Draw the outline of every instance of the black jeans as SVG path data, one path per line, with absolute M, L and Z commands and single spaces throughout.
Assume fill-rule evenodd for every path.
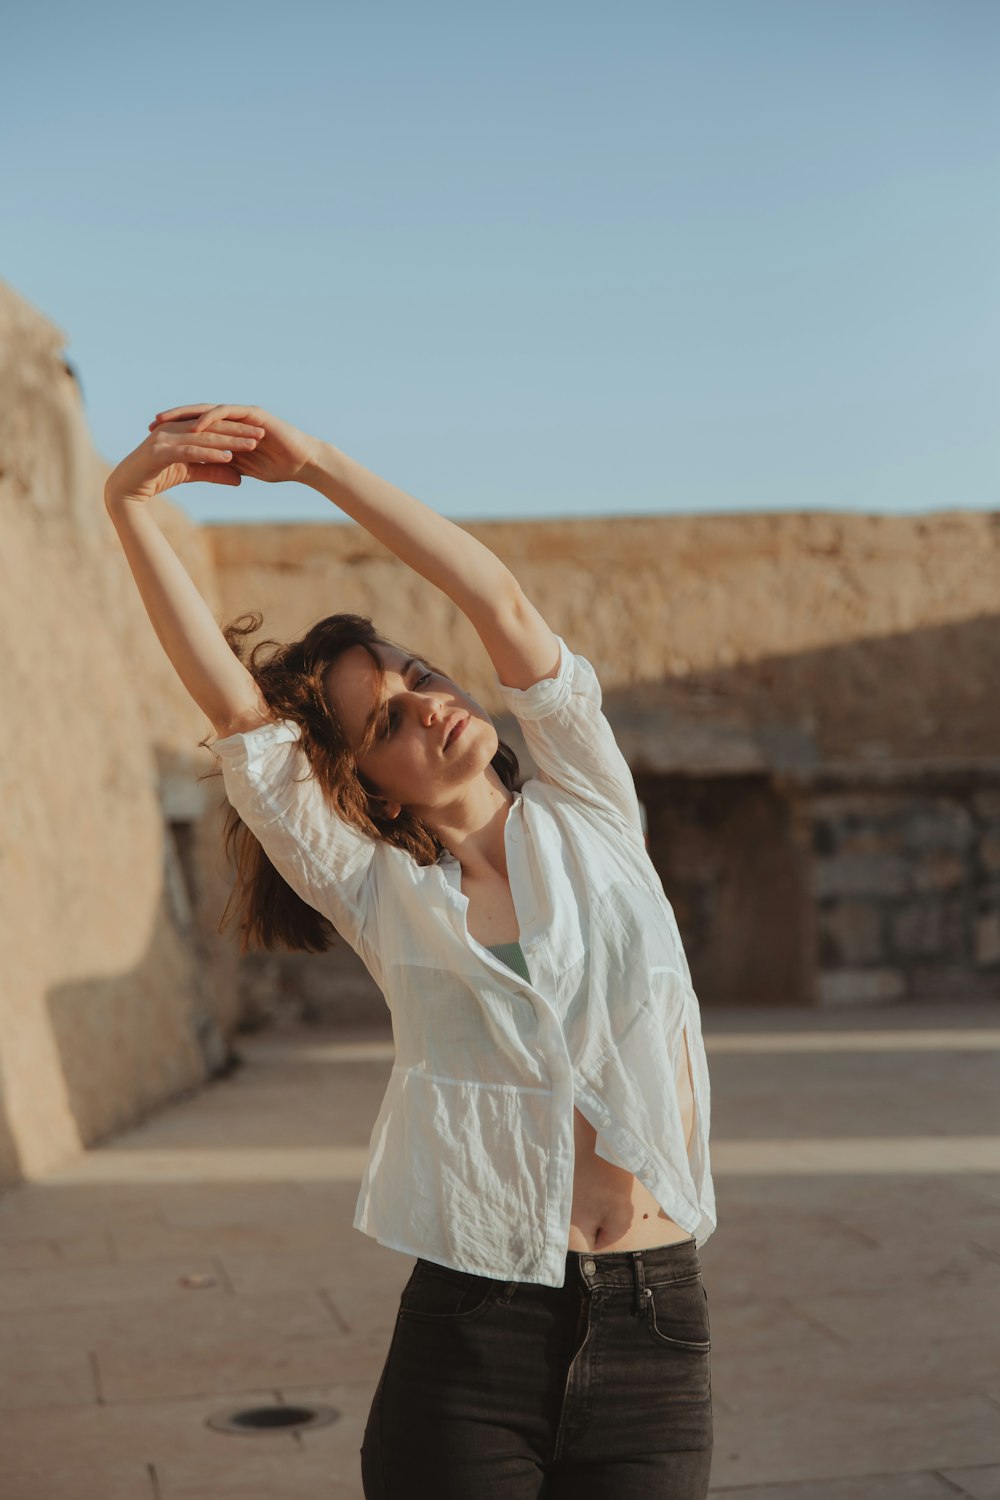
M 697 1248 L 694 1239 L 635 1252 L 567 1252 L 565 1286 L 558 1288 L 458 1272 L 419 1258 L 401 1296 L 388 1354 L 373 1400 L 360 1453 L 365 1500 L 631 1500 L 702 1500 L 707 1495 L 713 1443 L 709 1313 Z

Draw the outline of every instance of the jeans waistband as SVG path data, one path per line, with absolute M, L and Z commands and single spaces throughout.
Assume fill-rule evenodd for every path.
M 494 1277 L 503 1288 L 499 1298 L 503 1302 L 510 1301 L 515 1291 L 522 1286 L 529 1291 L 539 1290 L 557 1296 L 571 1288 L 634 1288 L 638 1302 L 644 1297 L 647 1286 L 685 1279 L 700 1271 L 700 1259 L 694 1237 L 686 1240 L 635 1251 L 566 1251 L 563 1288 L 559 1289 L 513 1280 L 506 1282 Z M 464 1283 L 482 1281 L 482 1277 L 476 1273 L 461 1271 L 418 1257 L 417 1264 L 433 1274 Z
M 641 1297 L 645 1285 L 654 1285 L 689 1276 L 700 1270 L 700 1260 L 695 1238 L 640 1250 L 599 1252 L 589 1251 L 567 1251 L 565 1285 L 612 1288 L 634 1287 Z

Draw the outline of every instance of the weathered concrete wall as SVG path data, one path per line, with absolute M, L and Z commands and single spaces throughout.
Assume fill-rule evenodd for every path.
M 194 777 L 211 762 L 196 744 L 210 728 L 180 686 L 149 623 L 101 498 L 107 467 L 92 450 L 75 381 L 62 360 L 63 334 L 11 290 L 0 285 L 0 609 L 3 619 L 0 683 L 6 726 L 0 757 L 0 943 L 4 973 L 0 1004 L 0 1183 L 37 1175 L 203 1079 L 225 1056 L 224 1039 L 236 1021 L 235 967 L 229 945 L 202 930 L 225 888 L 224 874 L 212 875 L 210 798 L 198 794 Z M 155 507 L 165 532 L 209 596 L 213 564 L 197 528 L 165 500 Z M 163 804 L 205 849 L 196 856 L 204 888 L 193 904 L 164 815 Z
M 608 712 L 634 768 L 655 771 L 755 770 L 847 760 L 871 761 L 1000 755 L 1000 707 L 993 687 L 1000 655 L 1000 513 L 949 512 L 916 517 L 833 514 L 818 512 L 468 524 L 466 528 L 503 558 L 566 641 L 592 659 L 603 685 Z M 219 573 L 220 603 L 228 618 L 252 606 L 264 611 L 264 632 L 283 640 L 338 609 L 368 614 L 384 632 L 437 657 L 492 713 L 491 666 L 472 628 L 449 602 L 354 524 L 213 526 L 207 530 Z

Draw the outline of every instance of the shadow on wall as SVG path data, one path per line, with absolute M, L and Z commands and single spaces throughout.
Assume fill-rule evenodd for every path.
M 98 931 L 94 946 L 107 963 L 119 952 L 137 955 L 117 971 L 80 973 L 46 985 L 38 992 L 42 1025 L 31 1032 L 32 1045 L 20 1048 L 19 1072 L 5 1092 L 0 1069 L 0 1183 L 9 1184 L 43 1174 L 86 1147 L 120 1131 L 231 1069 L 235 1056 L 228 1039 L 234 1025 L 234 957 L 207 923 L 219 921 L 213 908 L 228 889 L 228 882 L 205 876 L 220 862 L 221 815 L 198 788 L 193 767 L 182 773 L 176 753 L 156 754 L 162 818 L 157 879 L 124 863 L 106 846 L 90 882 L 95 914 L 105 907 L 113 914 Z M 81 968 L 73 944 L 59 931 L 52 933 L 51 953 L 63 969 Z M 5 1068 L 13 1065 L 12 1048 L 3 1057 Z
M 848 643 L 771 655 L 721 668 L 695 671 L 604 693 L 605 707 L 634 770 L 703 772 L 793 769 L 844 761 L 872 764 L 887 760 L 929 760 L 1000 756 L 1000 700 L 994 688 L 1000 661 L 1000 614 L 993 613 L 954 623 L 859 639 Z

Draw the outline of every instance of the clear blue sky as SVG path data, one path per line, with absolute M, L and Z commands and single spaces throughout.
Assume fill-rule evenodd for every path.
M 0 164 L 0 275 L 66 331 L 98 450 L 112 463 L 138 443 L 157 408 L 188 401 L 253 401 L 322 436 L 455 519 L 823 508 L 906 511 L 1000 505 L 1000 4 L 989 0 L 659 0 L 349 4 L 19 6 L 5 13 Z M 339 519 L 340 513 L 309 489 L 247 482 L 239 489 L 187 485 L 171 496 L 200 520 Z

